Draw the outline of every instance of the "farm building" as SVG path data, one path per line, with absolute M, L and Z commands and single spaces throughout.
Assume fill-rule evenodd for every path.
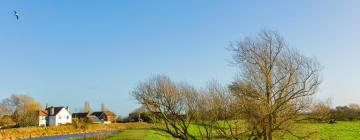
M 111 123 L 115 123 L 117 118 L 117 117 L 113 112 L 109 111 L 101 111 L 97 112 L 89 112 L 73 113 L 72 116 L 73 118 L 84 119 L 86 121 L 93 123 L 105 123 L 103 124 Z

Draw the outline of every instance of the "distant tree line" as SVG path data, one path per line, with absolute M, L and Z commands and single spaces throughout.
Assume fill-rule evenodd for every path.
M 360 105 L 353 103 L 348 105 L 342 106 L 337 106 L 334 108 L 331 107 L 331 103 L 328 99 L 327 101 L 319 101 L 313 105 L 313 106 L 310 112 L 303 114 L 308 117 L 305 117 L 305 121 L 306 120 L 318 122 L 325 122 L 334 123 L 337 121 L 360 121 Z

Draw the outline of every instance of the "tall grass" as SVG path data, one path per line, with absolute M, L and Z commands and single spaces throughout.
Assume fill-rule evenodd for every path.
M 52 136 L 64 135 L 71 134 L 86 133 L 93 132 L 106 131 L 121 130 L 137 128 L 148 128 L 151 126 L 145 123 L 117 123 L 115 124 L 91 124 L 87 125 L 86 129 L 77 128 L 72 125 L 55 126 L 51 127 L 29 127 L 19 128 L 1 129 L 0 132 L 0 138 L 1 140 L 22 139 L 39 137 Z

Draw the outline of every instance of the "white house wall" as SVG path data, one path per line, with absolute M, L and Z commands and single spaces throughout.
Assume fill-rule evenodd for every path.
M 50 116 L 48 117 L 49 119 L 48 118 L 49 122 L 49 126 L 56 126 L 66 124 L 70 124 L 72 121 L 72 117 L 70 113 L 64 108 L 62 108 L 57 114 L 56 116 Z
M 39 116 L 39 126 L 46 126 L 46 116 Z
M 70 124 L 72 120 L 72 117 L 70 113 L 69 115 L 69 112 L 64 108 L 62 108 L 58 113 L 56 116 L 56 124 L 54 125 L 58 126 L 56 125 L 66 124 Z

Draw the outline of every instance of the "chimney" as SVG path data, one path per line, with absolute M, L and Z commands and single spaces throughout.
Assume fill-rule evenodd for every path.
M 69 111 L 69 107 L 67 106 L 64 108 L 68 111 Z
M 51 106 L 50 109 L 50 115 L 54 115 L 54 107 Z

